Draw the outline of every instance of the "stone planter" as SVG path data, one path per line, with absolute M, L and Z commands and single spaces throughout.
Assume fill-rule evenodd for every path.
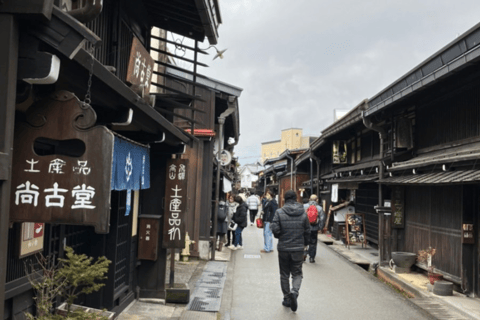
M 92 314 L 91 320 L 92 319 L 93 320 L 97 319 L 96 315 L 107 317 L 108 320 L 112 320 L 115 319 L 115 312 L 105 311 L 98 309 L 83 306 L 72 304 L 70 308 L 71 312 L 79 309 Z M 61 315 L 65 317 L 67 316 L 67 304 L 68 303 L 64 302 L 56 309 L 57 314 Z
M 393 270 L 393 265 L 394 263 L 396 273 L 409 273 L 410 271 L 411 266 L 415 263 L 417 256 L 415 253 L 405 252 L 392 252 L 392 258 L 390 262 L 390 266 Z

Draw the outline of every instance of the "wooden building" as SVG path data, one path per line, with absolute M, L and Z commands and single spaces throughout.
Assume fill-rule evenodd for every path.
M 105 256 L 112 261 L 105 286 L 99 293 L 81 298 L 78 303 L 119 312 L 137 296 L 164 298 L 166 261 L 164 225 L 165 209 L 162 200 L 166 192 L 167 162 L 174 155 L 181 155 L 194 138 L 158 111 L 192 108 L 164 93 L 166 54 L 165 32 L 173 32 L 200 42 L 207 38 L 211 44 L 216 44 L 221 20 L 217 1 L 185 1 L 181 4 L 162 0 L 116 1 L 16 0 L 3 2 L 0 8 L 1 41 L 0 66 L 4 81 L 0 85 L 0 222 L 0 312 L 5 320 L 21 317 L 25 311 L 33 312 L 33 293 L 25 274 L 24 264 L 35 264 L 33 253 L 38 250 L 55 259 L 63 257 L 65 244 L 90 256 Z M 154 242 L 138 233 L 144 217 L 152 217 L 158 224 Z M 162 54 L 155 61 L 149 53 L 153 49 Z M 152 27 L 162 28 L 161 35 L 152 36 Z M 162 43 L 152 49 L 152 37 Z M 183 98 L 197 99 L 189 94 Z M 154 73 L 160 79 L 152 81 Z
M 389 159 L 389 164 L 379 182 L 391 190 L 383 197 L 392 201 L 391 229 L 386 229 L 387 245 L 394 251 L 416 252 L 429 247 L 436 248 L 437 253 L 433 258 L 433 265 L 447 279 L 457 284 L 463 292 L 478 295 L 480 291 L 479 247 L 478 228 L 480 220 L 479 207 L 479 169 L 478 162 L 480 134 L 480 70 L 478 66 L 480 47 L 478 40 L 480 33 L 480 25 L 476 25 L 437 52 L 369 100 L 364 115 L 367 121 L 380 128 L 385 134 L 385 154 Z
M 215 156 L 220 149 L 232 156 L 234 147 L 239 141 L 239 109 L 238 100 L 243 89 L 203 76 L 197 76 L 196 94 L 203 100 L 196 103 L 197 110 L 193 120 L 197 123 L 193 135 L 195 139 L 187 150 L 184 156 L 189 162 L 190 173 L 188 191 L 188 205 L 186 224 L 186 229 L 194 243 L 191 249 L 191 255 L 195 257 L 208 258 L 209 250 L 209 244 L 212 240 L 212 212 L 215 207 L 215 194 L 211 191 L 216 189 L 216 173 L 219 161 Z M 172 75 L 167 81 L 167 87 L 178 91 L 193 94 L 193 76 L 167 67 L 167 74 Z M 221 167 L 219 186 L 221 196 L 225 202 L 224 185 L 233 185 L 236 169 L 235 162 L 230 157 L 230 163 Z M 191 110 L 185 109 L 177 111 L 173 118 L 174 124 L 190 133 L 190 123 L 187 119 L 191 116 Z M 225 121 L 221 125 L 219 121 Z M 221 132 L 219 126 L 223 127 Z

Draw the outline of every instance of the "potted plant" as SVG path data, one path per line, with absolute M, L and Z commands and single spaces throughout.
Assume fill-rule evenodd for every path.
M 63 319 L 90 320 L 106 320 L 114 318 L 115 313 L 104 310 L 100 310 L 76 305 L 72 304 L 80 294 L 88 294 L 97 291 L 104 285 L 101 281 L 105 279 L 110 261 L 104 257 L 100 257 L 92 264 L 93 258 L 82 255 L 76 255 L 71 247 L 65 247 L 66 259 L 58 259 L 61 263 L 55 264 L 52 258 L 45 257 L 41 254 L 37 255 L 37 265 L 41 268 L 37 273 L 31 265 L 31 270 L 27 270 L 28 279 L 35 291 L 36 295 L 35 299 L 37 307 L 37 313 L 36 317 L 28 313 L 26 315 L 29 320 L 59 320 Z M 58 307 L 55 314 L 53 309 L 54 301 L 59 295 L 67 300 Z
M 443 275 L 435 272 L 435 266 L 432 265 L 432 259 L 436 252 L 435 248 L 430 247 L 427 249 L 419 250 L 418 253 L 417 261 L 422 262 L 426 262 L 427 264 L 427 269 L 429 280 L 432 285 L 437 281 L 443 279 Z

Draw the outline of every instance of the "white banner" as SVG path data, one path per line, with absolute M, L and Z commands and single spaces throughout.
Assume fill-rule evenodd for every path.
M 224 193 L 228 193 L 228 192 L 232 191 L 232 182 L 224 177 L 223 180 L 223 191 Z
M 331 201 L 335 203 L 338 202 L 338 184 L 334 184 L 332 185 L 331 194 Z

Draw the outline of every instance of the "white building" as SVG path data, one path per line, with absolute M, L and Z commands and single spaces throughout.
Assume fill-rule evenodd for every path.
M 263 170 L 263 167 L 258 163 L 254 164 L 248 164 L 239 168 L 239 174 L 241 178 L 241 188 L 252 188 L 253 186 L 253 182 L 254 182 L 258 181 L 258 177 L 257 173 L 262 170 Z

